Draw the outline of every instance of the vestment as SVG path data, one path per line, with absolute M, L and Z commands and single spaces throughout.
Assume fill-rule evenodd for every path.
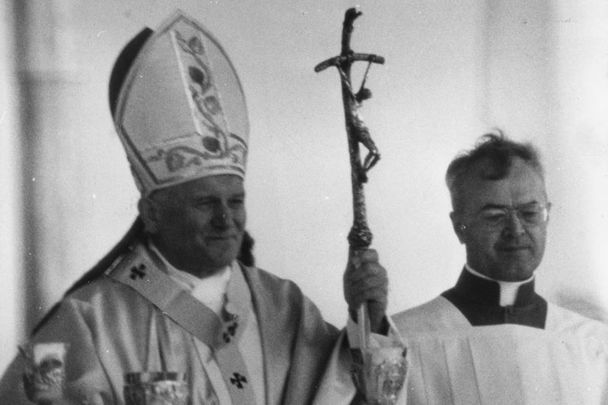
M 497 283 L 479 278 L 464 270 L 455 287 L 427 303 L 397 314 L 393 318 L 408 349 L 409 368 L 407 382 L 407 404 L 493 404 L 583 404 L 588 405 L 608 403 L 608 326 L 547 302 L 534 291 L 534 281 L 521 286 L 513 306 L 501 307 L 497 304 L 499 291 Z
M 456 286 L 431 301 L 393 316 L 393 325 L 406 347 L 408 367 L 405 384 L 397 404 L 423 405 L 601 405 L 608 404 L 608 326 L 547 302 L 534 292 L 534 280 L 520 286 L 514 304 L 508 307 L 500 307 L 500 290 L 497 283 L 476 277 L 464 270 Z M 324 402 L 335 405 L 360 403 L 347 367 L 348 359 L 338 359 L 344 352 L 334 351 L 320 391 Z
M 58 308 L 33 337 L 33 341 L 60 341 L 68 343 L 67 376 L 69 394 L 79 398 L 88 398 L 91 403 L 122 404 L 123 377 L 126 372 L 164 369 L 187 373 L 192 391 L 193 405 L 209 399 L 209 380 L 199 358 L 196 340 L 192 335 L 129 286 L 115 280 L 111 274 L 126 266 L 127 276 L 133 267 L 151 274 L 161 269 L 154 268 L 157 262 L 149 260 L 150 250 L 140 241 L 125 255 L 115 260 L 111 271 L 68 294 Z M 240 266 L 251 296 L 252 307 L 259 326 L 262 347 L 266 389 L 265 396 L 267 404 L 290 403 L 310 403 L 338 334 L 334 327 L 324 322 L 317 308 L 305 297 L 294 283 L 279 278 L 257 268 Z M 21 385 L 22 361 L 18 357 L 6 373 L 0 386 L 0 403 L 27 403 Z M 139 279 L 139 272 L 133 272 L 133 280 Z M 236 338 L 225 346 L 235 344 Z

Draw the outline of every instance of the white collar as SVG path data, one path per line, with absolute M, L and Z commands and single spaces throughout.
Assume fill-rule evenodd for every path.
M 509 306 L 514 305 L 517 295 L 520 286 L 529 282 L 533 280 L 535 276 L 534 274 L 527 279 L 522 281 L 506 281 L 496 280 L 478 272 L 471 267 L 467 262 L 465 265 L 465 269 L 474 275 L 480 278 L 492 281 L 498 283 L 500 290 L 499 306 Z

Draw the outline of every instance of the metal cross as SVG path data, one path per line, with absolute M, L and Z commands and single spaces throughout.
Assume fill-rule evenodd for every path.
M 334 65 L 340 74 L 346 127 L 348 138 L 351 167 L 351 178 L 353 198 L 353 211 L 354 221 L 348 237 L 350 248 L 356 250 L 365 249 L 371 245 L 372 234 L 367 224 L 363 186 L 368 179 L 367 172 L 380 160 L 380 154 L 359 111 L 363 102 L 371 97 L 371 91 L 364 86 L 372 63 L 384 64 L 384 57 L 372 54 L 356 53 L 350 48 L 350 40 L 353 29 L 354 20 L 362 14 L 357 8 L 351 8 L 346 11 L 343 25 L 341 55 L 330 58 L 320 63 L 315 67 L 315 71 L 319 72 Z M 368 65 L 360 87 L 355 93 L 353 89 L 351 78 L 351 65 L 357 61 L 367 61 Z M 363 160 L 361 160 L 359 148 L 361 144 L 369 151 Z

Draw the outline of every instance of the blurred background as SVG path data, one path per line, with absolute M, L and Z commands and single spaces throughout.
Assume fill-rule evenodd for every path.
M 341 281 L 347 255 L 347 235 L 352 222 L 349 164 L 338 73 L 334 68 L 314 74 L 314 65 L 339 53 L 344 10 L 357 4 L 350 1 L 298 0 L 241 1 L 57 0 L 29 2 L 9 0 L 0 3 L 0 343 L 0 371 L 6 366 L 31 329 L 63 292 L 117 242 L 135 218 L 138 195 L 110 116 L 107 99 L 107 83 L 114 60 L 127 41 L 146 25 L 154 28 L 177 7 L 191 14 L 219 39 L 239 72 L 247 97 L 251 126 L 247 184 L 248 228 L 256 240 L 255 255 L 259 266 L 295 282 L 315 301 L 328 320 L 341 327 L 347 319 Z M 363 15 L 356 22 L 351 44 L 355 51 L 384 55 L 386 64 L 372 66 L 367 84 L 374 94 L 361 111 L 383 156 L 366 187 L 369 223 L 375 237 L 373 244 L 390 276 L 390 312 L 396 312 L 427 301 L 453 285 L 464 263 L 464 250 L 452 232 L 449 219 L 450 203 L 442 177 L 450 160 L 486 132 L 498 127 L 515 140 L 530 140 L 540 148 L 545 164 L 552 208 L 547 251 L 537 277 L 538 290 L 548 298 L 592 317 L 606 321 L 608 276 L 608 1 L 490 0 L 414 0 L 359 1 Z M 356 81 L 366 65 L 362 64 L 352 72 Z

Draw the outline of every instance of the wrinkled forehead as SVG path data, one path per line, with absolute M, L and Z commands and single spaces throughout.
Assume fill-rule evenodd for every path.
M 535 202 L 543 205 L 548 201 L 543 177 L 538 169 L 519 158 L 513 158 L 507 170 L 502 173 L 497 173 L 497 168 L 487 161 L 482 161 L 472 167 L 463 180 L 461 189 L 465 210 L 467 211 L 480 209 L 487 205 L 518 206 Z

